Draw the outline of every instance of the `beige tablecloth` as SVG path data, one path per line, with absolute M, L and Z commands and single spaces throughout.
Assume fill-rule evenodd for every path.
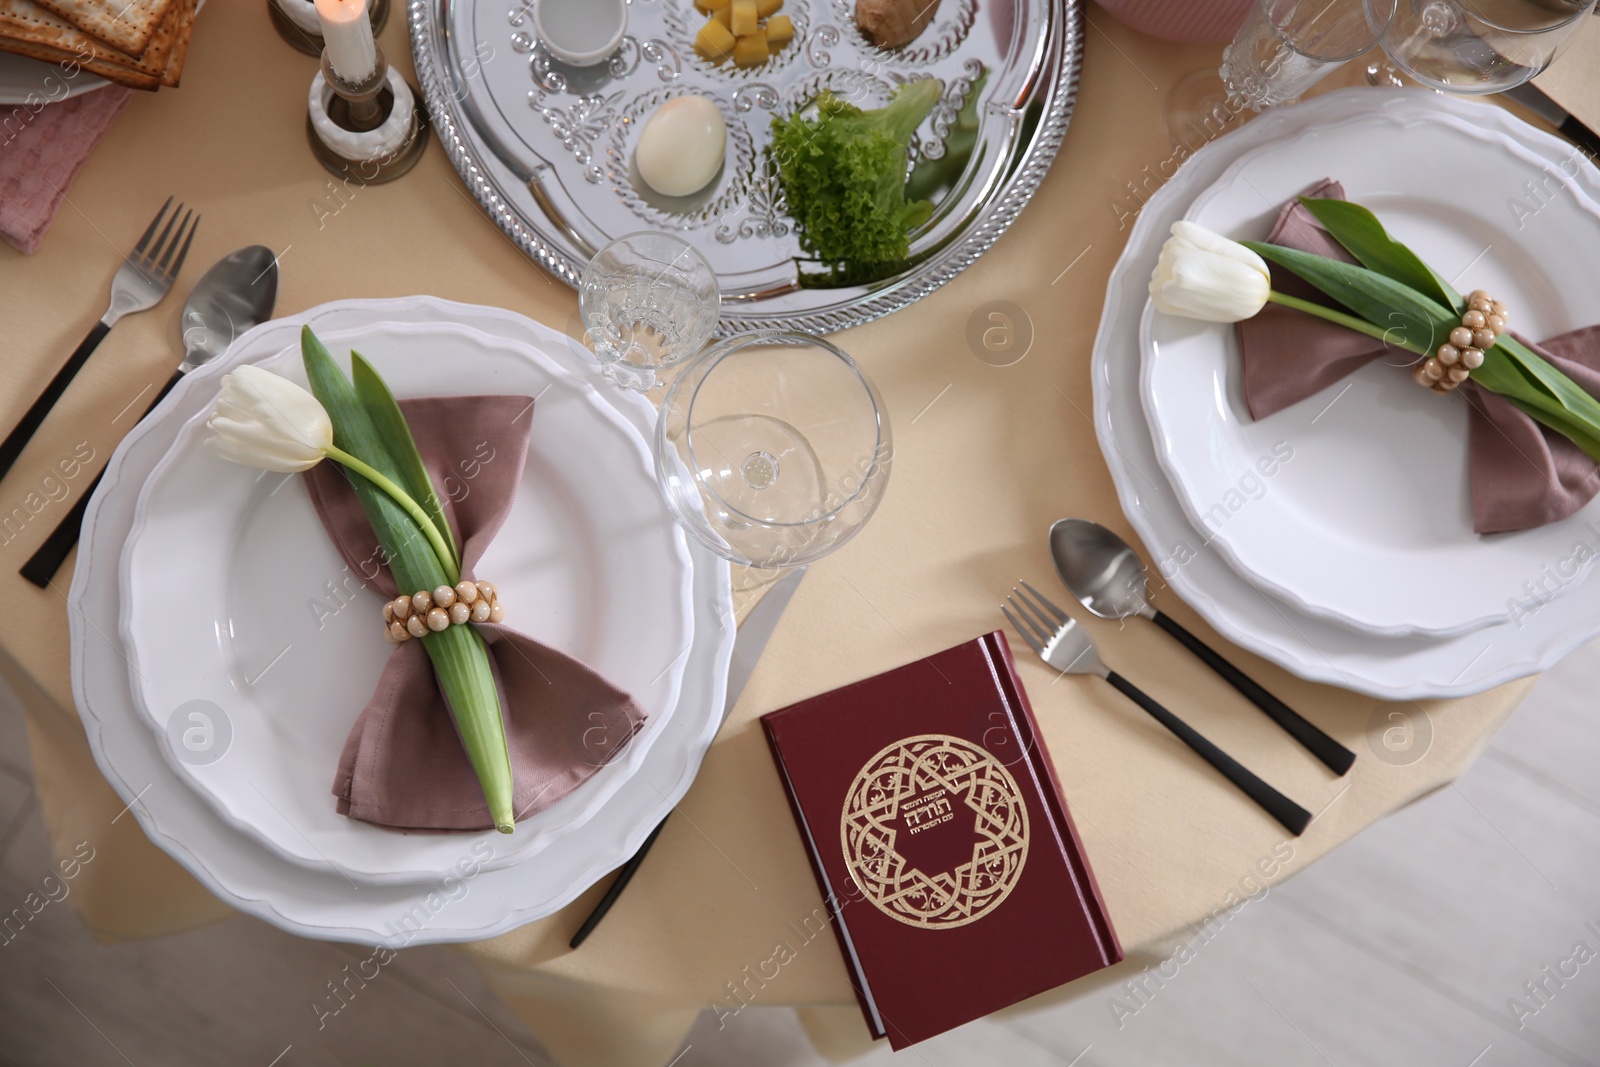
M 1055 589 L 1043 536 L 1062 515 L 1096 516 L 1131 538 L 1093 435 L 1088 360 L 1107 275 L 1138 207 L 1174 167 L 1161 116 L 1167 88 L 1184 73 L 1217 62 L 1216 48 L 1171 46 L 1132 33 L 1092 7 L 1078 109 L 1058 162 L 1022 218 L 977 265 L 915 307 L 837 337 L 872 373 L 892 414 L 898 452 L 886 501 L 868 528 L 843 550 L 814 566 L 687 797 L 616 911 L 579 952 L 565 944 L 600 892 L 597 886 L 560 914 L 468 949 L 558 1056 L 571 1065 L 664 1064 L 701 1008 L 738 1006 L 729 989 L 820 901 L 755 719 L 762 712 L 928 654 L 998 625 L 1000 598 L 1019 576 Z M 99 314 L 117 259 L 169 193 L 205 213 L 178 291 L 155 310 L 124 320 L 106 340 L 0 489 L 0 513 L 41 488 L 53 462 L 86 442 L 101 462 L 128 428 L 132 401 L 176 366 L 181 296 L 211 261 L 244 243 L 266 243 L 282 254 L 281 313 L 333 299 L 423 293 L 508 307 L 563 329 L 575 313 L 574 293 L 536 270 L 480 212 L 435 144 L 409 177 L 381 188 L 339 187 L 313 162 L 304 137 L 306 89 L 315 64 L 277 40 L 261 0 L 209 4 L 198 25 L 183 89 L 135 100 L 84 170 L 40 253 L 28 259 L 0 247 L 0 426 L 13 424 Z M 1028 656 L 1020 667 L 1123 943 L 1139 967 L 1212 912 L 1305 866 L 1383 815 L 1459 776 L 1528 688 L 1526 681 L 1461 701 L 1392 705 L 1300 680 L 1234 648 L 1233 660 L 1362 756 L 1349 778 L 1338 780 L 1154 626 L 1090 623 L 1108 659 L 1320 817 L 1288 845 L 1278 826 L 1139 711 L 1096 678 L 1061 678 Z M 15 571 L 71 502 L 47 504 L 21 527 L 0 533 L 0 667 L 27 703 L 39 795 L 58 852 L 90 839 L 99 857 L 74 884 L 74 907 L 96 934 L 117 938 L 163 935 L 231 914 L 147 840 L 94 766 L 71 702 L 64 573 L 47 592 L 25 584 Z M 834 944 L 816 941 L 761 990 L 759 1003 L 811 1006 L 812 1033 L 838 1054 L 866 1040 Z M 988 301 L 1011 301 L 1033 333 L 1026 358 L 1001 368 L 976 358 L 965 337 Z M 1157 602 L 1212 644 L 1228 646 L 1168 591 Z M 409 70 L 404 25 L 396 17 L 382 39 L 395 63 Z

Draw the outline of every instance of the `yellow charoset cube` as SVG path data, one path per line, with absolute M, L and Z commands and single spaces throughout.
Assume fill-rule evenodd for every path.
M 756 0 L 732 0 L 732 31 L 736 37 L 743 37 L 753 34 L 758 26 L 758 18 Z
M 752 33 L 738 37 L 733 54 L 734 63 L 738 67 L 745 68 L 761 66 L 769 59 L 766 32 L 758 28 Z
M 720 22 L 714 19 L 705 24 L 699 32 L 694 43 L 695 51 L 705 58 L 715 62 L 726 58 L 733 53 L 737 41 L 731 31 Z
M 775 15 L 767 20 L 765 27 L 766 41 L 770 50 L 776 52 L 791 41 L 794 35 L 794 29 L 790 17 L 786 15 Z
M 715 64 L 731 56 L 736 66 L 747 69 L 760 66 L 794 40 L 795 32 L 791 19 L 778 13 L 784 0 L 693 0 L 696 10 L 710 17 L 697 35 L 694 45 L 696 53 Z

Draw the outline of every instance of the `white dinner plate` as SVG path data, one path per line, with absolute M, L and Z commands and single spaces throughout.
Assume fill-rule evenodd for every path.
M 340 875 L 292 864 L 231 825 L 194 794 L 166 760 L 165 747 L 137 712 L 117 633 L 119 600 L 117 568 L 121 544 L 129 534 L 137 491 L 172 445 L 182 424 L 210 405 L 221 369 L 208 367 L 181 385 L 119 445 L 88 511 L 69 599 L 74 694 L 96 761 L 148 835 L 228 904 L 300 936 L 391 946 L 473 940 L 495 935 L 557 911 L 630 855 L 687 790 L 720 723 L 734 631 L 727 565 L 692 544 L 695 629 L 678 710 L 667 721 L 638 773 L 630 777 L 582 830 L 554 840 L 536 861 L 489 871 L 497 841 L 466 837 L 450 872 L 427 884 L 355 885 Z M 600 385 L 599 372 L 562 353 L 563 335 L 510 312 L 422 297 L 336 302 L 294 317 L 326 334 L 391 322 L 457 322 L 495 336 L 535 343 L 588 383 Z M 654 412 L 642 397 L 602 392 L 643 440 L 654 424 Z
M 70 76 L 59 64 L 41 61 L 8 53 L 0 53 L 0 107 L 12 106 L 36 109 L 46 103 L 62 101 L 107 86 L 105 80 L 81 70 Z
M 1468 472 L 1468 404 L 1416 387 L 1407 368 L 1381 359 L 1299 403 L 1256 422 L 1246 407 L 1236 328 L 1159 313 L 1150 307 L 1141 324 L 1144 406 L 1160 459 L 1188 518 L 1251 581 L 1305 612 L 1383 636 L 1463 634 L 1505 620 L 1546 563 L 1568 554 L 1574 539 L 1600 511 L 1599 501 L 1562 521 L 1523 531 L 1481 537 L 1474 532 Z M 1242 155 L 1187 209 L 1186 219 L 1231 238 L 1266 240 L 1281 205 L 1326 176 L 1342 182 L 1348 199 L 1372 209 L 1395 237 L 1464 289 L 1483 288 L 1508 304 L 1517 331 L 1536 340 L 1600 320 L 1600 292 L 1593 283 L 1600 240 L 1600 207 L 1553 184 L 1538 214 L 1530 219 L 1511 210 L 1507 194 L 1546 164 L 1536 152 L 1493 129 L 1384 112 L 1318 124 Z M 1471 166 L 1440 166 L 1438 161 L 1467 159 Z
M 301 477 L 258 471 L 215 458 L 203 449 L 209 408 L 191 417 L 139 496 L 122 563 L 122 626 L 135 695 L 178 771 L 229 820 L 293 861 L 367 882 L 429 880 L 456 860 L 471 835 L 397 831 L 350 819 L 335 810 L 331 789 L 343 743 L 393 650 L 381 632 L 381 598 L 361 586 L 321 527 Z M 496 842 L 495 866 L 522 860 L 583 825 L 640 763 L 677 701 L 693 627 L 691 568 L 684 539 L 656 487 L 649 450 L 615 408 L 537 347 L 448 322 L 379 324 L 322 337 L 342 365 L 356 348 L 377 367 L 398 397 L 513 393 L 539 399 L 529 418 L 529 451 L 512 510 L 476 570 L 502 591 L 512 626 L 587 664 L 638 700 L 648 718 L 627 748 L 569 796 L 519 821 L 513 835 L 482 831 Z M 228 368 L 252 363 L 306 385 L 295 322 L 258 328 L 227 354 Z M 512 459 L 483 451 L 461 460 L 438 492 L 457 499 L 469 493 L 485 465 Z M 219 756 L 210 737 L 198 755 L 184 740 L 192 728 L 218 729 L 190 717 L 196 700 L 205 719 L 224 717 L 230 737 Z
M 1392 700 L 1463 696 L 1550 668 L 1562 655 L 1600 634 L 1600 587 L 1589 581 L 1567 595 L 1546 599 L 1563 581 L 1560 570 L 1574 545 L 1531 577 L 1540 587 L 1503 623 L 1455 638 L 1380 637 L 1301 613 L 1238 573 L 1189 521 L 1162 469 L 1140 399 L 1139 321 L 1147 302 L 1148 279 L 1172 222 L 1185 216 L 1195 198 L 1244 153 L 1315 126 L 1333 125 L 1353 116 L 1387 113 L 1407 122 L 1420 117 L 1439 124 L 1464 124 L 1498 132 L 1537 154 L 1539 162 L 1527 166 L 1524 180 L 1543 183 L 1548 175 L 1569 176 L 1590 199 L 1600 199 L 1600 174 L 1573 145 L 1532 128 L 1500 108 L 1417 90 L 1347 89 L 1260 115 L 1239 130 L 1202 147 L 1144 205 L 1110 278 L 1091 367 L 1098 438 L 1124 510 L 1164 581 L 1225 637 L 1303 677 Z M 1600 531 L 1588 528 L 1573 535 L 1592 552 L 1600 546 Z M 1341 160 L 1328 160 L 1322 174 L 1337 175 Z

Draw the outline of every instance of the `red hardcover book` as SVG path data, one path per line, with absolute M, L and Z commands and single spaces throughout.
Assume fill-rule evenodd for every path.
M 925 659 L 769 714 L 761 718 L 870 1030 L 900 1049 L 1119 961 L 1123 955 L 1065 804 L 1002 631 L 996 631 Z

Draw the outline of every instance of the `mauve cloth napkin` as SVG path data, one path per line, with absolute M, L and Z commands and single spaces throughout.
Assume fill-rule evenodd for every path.
M 0 236 L 24 254 L 36 251 L 77 173 L 131 97 L 131 90 L 118 86 L 109 86 L 57 103 L 12 107 L 0 106 Z
M 1533 528 L 1570 516 L 1600 492 L 1600 467 L 1571 441 L 1537 423 L 1508 401 L 1468 380 L 1459 390 L 1469 404 L 1469 470 L 1475 530 L 1482 535 Z M 1382 343 L 1351 330 L 1281 305 L 1268 304 L 1259 315 L 1236 324 L 1243 357 L 1244 393 L 1252 418 L 1262 419 L 1320 391 L 1387 351 Z M 1590 394 L 1600 395 L 1600 326 L 1590 326 L 1537 343 L 1515 335 Z M 1354 262 L 1296 199 L 1283 207 L 1267 242 Z M 1291 273 L 1272 264 L 1272 288 L 1334 307 L 1334 302 Z M 1417 386 L 1409 379 L 1417 357 L 1403 349 L 1390 349 L 1389 359 L 1401 368 L 1395 387 L 1416 390 L 1420 402 L 1449 401 Z M 1301 194 L 1311 198 L 1345 198 L 1339 182 L 1325 178 Z M 1394 462 L 1413 462 L 1416 457 L 1396 456 Z
M 494 825 L 421 641 L 412 639 L 394 648 L 374 692 L 346 740 L 333 787 L 340 812 L 357 819 L 400 829 L 481 830 Z M 514 813 L 519 820 L 556 803 L 600 769 L 640 729 L 646 714 L 633 699 L 581 663 L 506 626 L 474 624 L 487 643 L 500 692 L 514 779 Z M 400 400 L 400 404 L 463 552 L 463 577 L 468 579 L 509 512 L 527 456 L 533 400 L 520 395 Z M 380 596 L 391 599 L 400 594 L 378 551 L 377 541 L 342 468 L 329 461 L 307 471 L 308 491 L 324 526 L 354 573 Z M 506 602 L 509 616 L 537 614 L 538 605 Z M 371 624 L 376 630 L 383 621 L 374 609 Z

